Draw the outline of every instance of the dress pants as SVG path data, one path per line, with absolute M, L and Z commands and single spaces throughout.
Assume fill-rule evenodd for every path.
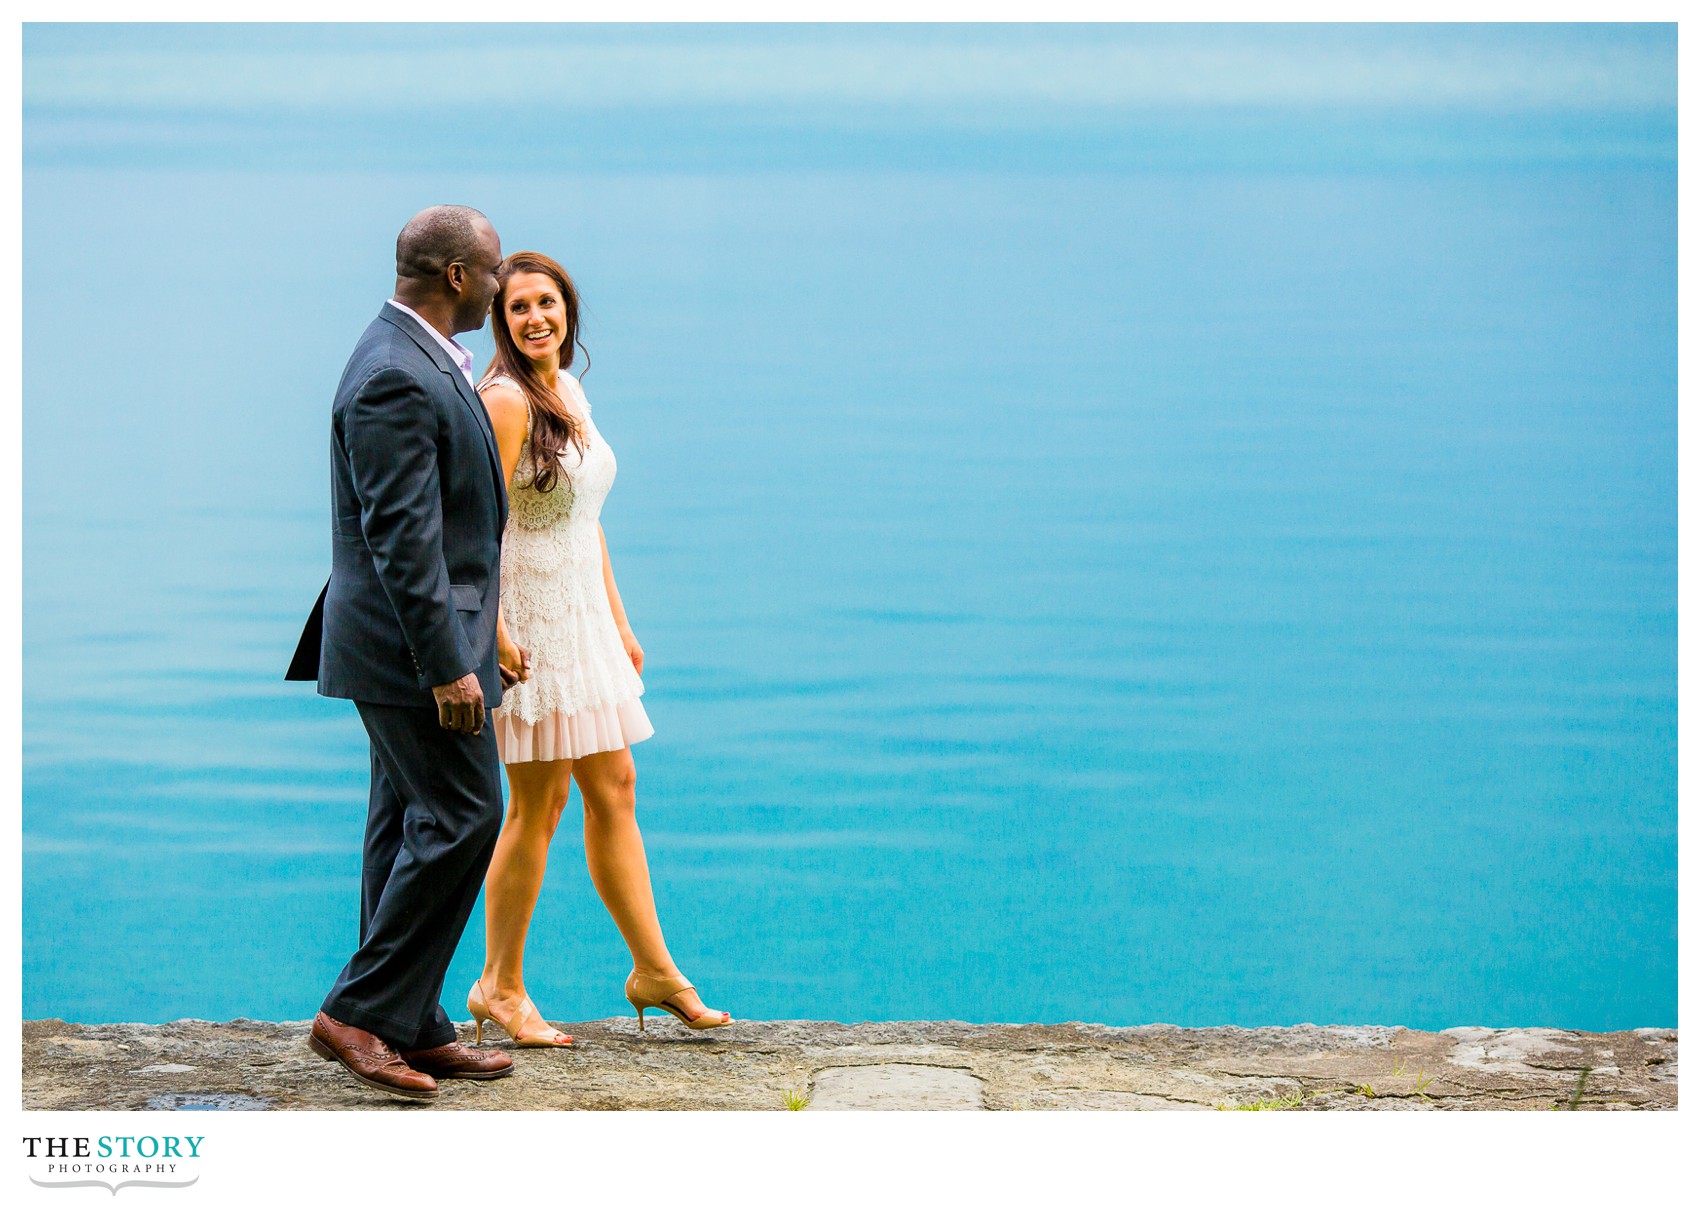
M 375 1034 L 403 1052 L 434 1047 L 457 1039 L 455 1028 L 439 1003 L 446 973 L 484 880 L 502 822 L 501 773 L 494 731 L 488 721 L 478 736 L 441 728 L 435 707 L 404 707 L 356 702 L 371 747 L 371 787 L 363 856 L 360 943 L 321 1007 L 330 1017 Z

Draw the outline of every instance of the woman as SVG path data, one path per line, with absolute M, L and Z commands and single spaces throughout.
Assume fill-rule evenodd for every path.
M 511 801 L 486 879 L 486 963 L 467 1000 L 481 1042 L 484 1021 L 497 1021 L 517 1046 L 565 1046 L 573 1039 L 551 1028 L 526 995 L 522 971 L 525 936 L 544 877 L 548 848 L 575 781 L 583 800 L 586 861 L 596 888 L 630 950 L 634 967 L 624 990 L 642 1020 L 644 1009 L 662 1008 L 697 1030 L 725 1026 L 731 1015 L 706 1009 L 667 951 L 656 913 L 643 843 L 635 818 L 633 745 L 654 734 L 640 701 L 643 652 L 627 621 L 598 517 L 615 475 L 615 459 L 593 423 L 580 383 L 568 371 L 578 337 L 578 297 L 569 276 L 553 259 L 535 252 L 517 252 L 502 262 L 493 310 L 496 355 L 479 388 L 496 436 L 511 506 L 502 551 L 498 643 L 501 664 L 516 681 L 491 717 L 509 783 Z

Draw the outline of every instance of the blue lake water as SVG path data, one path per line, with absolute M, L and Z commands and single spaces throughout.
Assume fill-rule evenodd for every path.
M 462 200 L 490 214 L 507 249 L 542 248 L 574 272 L 587 306 L 588 394 L 621 469 L 603 518 L 625 602 L 647 653 L 645 702 L 658 734 L 636 748 L 640 809 L 668 942 L 710 1002 L 746 1018 L 1243 1023 L 1551 1024 L 1601 1030 L 1676 1023 L 1676 187 L 1673 113 L 1224 117 L 1172 109 L 1134 123 L 1057 117 L 1045 137 L 806 118 L 775 132 L 729 109 L 684 137 L 668 115 L 627 111 L 551 150 L 454 124 L 397 139 L 360 115 L 200 114 L 181 101 L 109 111 L 29 99 L 45 58 L 111 50 L 100 29 L 26 38 L 24 472 L 23 1015 L 89 1021 L 309 1017 L 355 941 L 366 744 L 353 710 L 279 678 L 328 566 L 328 402 L 350 347 L 389 291 L 394 231 L 420 205 Z M 559 1021 L 619 1014 L 627 957 L 589 882 L 569 810 L 530 937 L 530 992 Z M 451 1013 L 483 957 L 480 907 L 447 980 Z

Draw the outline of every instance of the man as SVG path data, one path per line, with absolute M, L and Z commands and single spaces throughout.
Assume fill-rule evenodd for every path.
M 438 1078 L 499 1079 L 514 1070 L 507 1054 L 464 1046 L 439 1002 L 445 974 L 480 889 L 502 820 L 500 770 L 493 730 L 484 728 L 487 710 L 499 704 L 503 679 L 496 650 L 500 541 L 508 507 L 496 443 L 471 379 L 471 356 L 453 336 L 481 328 L 499 285 L 500 239 L 483 214 L 464 206 L 437 206 L 415 215 L 398 236 L 396 293 L 364 333 L 344 371 L 332 409 L 332 573 L 303 635 L 287 677 L 317 681 L 319 694 L 354 700 L 371 745 L 371 786 L 363 855 L 360 942 L 314 1019 L 308 1045 L 369 1086 L 403 1098 L 435 1099 Z

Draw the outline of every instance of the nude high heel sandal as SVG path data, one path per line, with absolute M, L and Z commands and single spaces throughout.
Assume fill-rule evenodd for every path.
M 728 1025 L 733 1021 L 730 1013 L 706 1009 L 695 1019 L 690 1018 L 672 1000 L 677 994 L 695 987 L 683 978 L 671 979 L 659 979 L 642 976 L 634 970 L 625 982 L 625 996 L 638 1013 L 640 1030 L 644 1030 L 644 1010 L 651 1008 L 660 1008 L 671 1014 L 693 1030 L 708 1030 Z
M 529 1015 L 537 1011 L 529 996 L 525 998 L 510 1022 L 503 1022 L 492 1013 L 483 994 L 480 977 L 469 992 L 467 999 L 467 1008 L 475 1023 L 475 1045 L 481 1045 L 483 1026 L 486 1021 L 494 1021 L 504 1028 L 515 1047 L 564 1047 L 573 1044 L 573 1037 L 548 1027 L 545 1019 L 545 1031 L 524 1035 L 521 1031 Z

